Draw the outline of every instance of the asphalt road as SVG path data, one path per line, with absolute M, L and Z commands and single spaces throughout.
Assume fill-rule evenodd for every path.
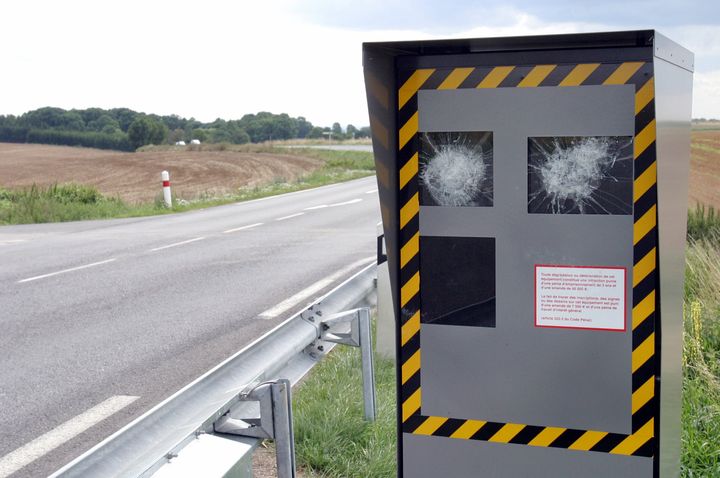
M 40 476 L 49 474 L 236 351 L 351 274 L 374 256 L 376 227 L 380 214 L 374 177 L 308 191 L 181 214 L 147 218 L 20 226 L 0 226 L 0 476 Z

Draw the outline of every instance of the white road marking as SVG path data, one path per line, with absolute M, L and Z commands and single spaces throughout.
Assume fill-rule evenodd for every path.
M 301 213 L 297 213 L 290 215 L 274 219 L 276 220 L 274 221 L 280 221 L 296 217 L 306 214 L 303 212 L 299 212 Z
M 352 204 L 357 203 L 362 201 L 362 199 L 358 198 L 347 201 L 329 205 L 329 207 L 335 207 Z
M 367 264 L 377 258 L 374 256 L 365 258 L 354 263 L 315 283 L 269 309 L 258 315 L 262 318 L 267 319 L 275 318 L 309 298 L 325 288 L 329 286 L 360 266 Z
M 28 241 L 24 239 L 16 239 L 14 240 L 0 240 L 0 245 L 9 245 L 16 244 L 26 242 Z
M 253 228 L 265 224 L 263 223 L 254 223 L 256 224 L 252 224 L 235 228 L 224 231 L 222 232 L 226 234 Z
M 134 396 L 113 396 L 60 425 L 54 429 L 18 448 L 0 459 L 0 478 L 4 478 L 14 473 L 95 425 L 126 407 L 140 397 Z
M 166 249 L 175 247 L 195 242 L 206 239 L 205 237 L 199 237 L 192 239 L 159 247 L 157 248 L 151 249 L 150 252 L 153 252 Z
M 322 205 L 314 206 L 306 208 L 303 209 L 306 211 L 311 210 L 315 210 L 329 207 L 328 205 L 324 204 Z
M 21 280 L 16 283 L 22 283 L 29 282 L 70 272 L 88 268 L 113 262 L 117 260 L 117 258 L 113 258 L 106 260 L 102 261 L 88 264 L 55 272 L 37 276 Z
M 372 194 L 378 192 L 378 189 L 376 188 L 365 192 L 365 194 Z

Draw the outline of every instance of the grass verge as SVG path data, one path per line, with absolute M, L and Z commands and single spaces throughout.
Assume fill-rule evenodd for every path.
M 690 209 L 688 215 L 687 234 L 688 240 L 692 242 L 690 243 L 708 241 L 717 243 L 718 238 L 720 238 L 720 214 L 711 206 L 707 207 L 698 203 L 694 209 Z
M 281 178 L 261 186 L 239 189 L 234 193 L 221 196 L 203 197 L 188 201 L 175 198 L 171 209 L 165 207 L 159 195 L 153 203 L 129 204 L 120 199 L 105 196 L 92 186 L 73 184 L 54 185 L 46 188 L 34 186 L 24 189 L 9 190 L 0 188 L 0 225 L 74 221 L 80 220 L 137 217 L 182 212 L 281 194 L 356 179 L 374 174 L 374 165 L 372 153 L 357 151 L 332 151 L 298 148 L 277 150 L 265 147 L 261 152 L 307 156 L 323 160 L 324 166 L 289 183 Z
M 720 234 L 716 234 L 690 243 L 687 252 L 685 319 L 685 335 L 683 359 L 684 373 L 682 420 L 682 440 L 683 446 L 682 477 L 720 477 L 720 267 Z
M 356 348 L 338 346 L 324 361 L 319 364 L 295 394 L 293 407 L 297 461 L 307 476 L 319 477 L 368 478 L 387 478 L 395 475 L 395 373 L 392 361 L 376 356 L 375 361 L 377 404 L 377 420 L 373 423 L 366 423 L 363 418 L 362 384 L 360 350 Z
M 378 422 L 368 425 L 363 420 L 359 351 L 338 347 L 323 363 L 319 364 L 295 395 L 294 410 L 298 463 L 312 475 L 327 478 L 352 477 L 394 477 L 396 463 L 395 440 L 395 380 L 392 362 L 377 358 Z M 686 478 L 705 477 L 720 477 L 720 287 L 720 234 L 703 233 L 703 240 L 692 240 L 688 245 L 685 296 L 685 331 L 683 361 L 684 380 L 683 384 L 681 476 Z M 698 224 L 699 230 L 708 230 L 708 224 Z

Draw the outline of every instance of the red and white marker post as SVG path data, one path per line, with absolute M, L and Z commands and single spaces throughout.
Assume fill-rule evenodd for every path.
M 168 171 L 162 171 L 161 175 L 162 177 L 163 194 L 165 206 L 171 209 L 172 205 L 172 200 L 169 173 Z

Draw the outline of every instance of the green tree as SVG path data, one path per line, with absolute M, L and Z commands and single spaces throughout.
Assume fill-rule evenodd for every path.
M 187 124 L 188 120 L 180 117 L 179 115 L 174 114 L 167 116 L 162 116 L 161 119 L 163 123 L 167 126 L 169 130 L 173 131 L 179 129 L 184 129 L 185 125 Z
M 109 110 L 109 113 L 113 118 L 117 120 L 120 125 L 121 131 L 128 132 L 129 127 L 139 114 L 136 112 L 127 108 L 116 108 Z
M 136 149 L 142 146 L 150 144 L 160 144 L 164 142 L 168 134 L 167 128 L 162 122 L 146 116 L 139 116 L 131 123 L 128 129 L 128 138 L 133 148 Z
M 30 128 L 43 129 L 60 129 L 64 124 L 64 115 L 66 111 L 60 108 L 50 107 L 43 107 L 26 113 L 21 116 L 21 121 L 23 125 Z
M 208 141 L 208 137 L 209 137 L 207 129 L 197 128 L 193 130 L 192 131 L 190 140 L 195 139 L 196 139 L 204 143 Z
M 188 142 L 193 138 L 193 132 L 194 130 L 202 127 L 202 123 L 191 117 L 186 123 L 184 128 L 185 136 L 185 141 Z
M 308 132 L 307 138 L 314 139 L 322 138 L 323 136 L 323 129 L 320 127 L 317 126 L 313 127 L 309 133 Z
M 82 110 L 72 110 L 80 114 L 84 122 L 89 128 L 89 124 L 97 121 L 100 117 L 104 115 L 108 115 L 106 111 L 100 108 L 89 108 Z
M 157 145 L 165 143 L 168 136 L 168 129 L 166 125 L 159 119 L 153 119 L 151 124 L 150 139 L 150 143 Z
M 175 129 L 171 131 L 170 132 L 168 138 L 168 142 L 172 144 L 174 144 L 179 141 L 184 141 L 185 135 L 185 133 L 183 129 Z
M 340 123 L 336 122 L 332 124 L 332 130 L 333 136 L 341 136 L 343 133 Z
M 284 113 L 279 115 L 275 115 L 271 120 L 272 127 L 271 128 L 271 139 L 277 140 L 288 139 L 297 137 L 297 126 L 296 121 L 294 121 L 286 114 Z
M 246 131 L 242 127 L 239 121 L 235 120 L 231 120 L 224 123 L 222 129 L 227 136 L 227 141 L 234 144 L 244 144 L 250 142 L 250 137 Z
M 298 138 L 307 138 L 313 128 L 312 123 L 308 121 L 303 117 L 301 116 L 296 119 L 297 135 Z
M 250 137 L 248 133 L 243 129 L 242 128 L 238 128 L 237 130 L 233 132 L 233 138 L 232 142 L 235 144 L 245 144 L 250 142 Z
M 120 123 L 119 125 L 118 121 L 108 114 L 103 114 L 95 119 L 87 123 L 87 129 L 91 131 L 95 131 L 107 133 L 109 134 L 121 132 Z
M 18 122 L 16 117 L 12 115 L 0 115 L 0 126 L 3 127 L 16 127 Z
M 358 129 L 353 125 L 352 124 L 348 124 L 346 128 L 346 133 L 348 137 L 354 138 L 356 137 L 358 133 Z

